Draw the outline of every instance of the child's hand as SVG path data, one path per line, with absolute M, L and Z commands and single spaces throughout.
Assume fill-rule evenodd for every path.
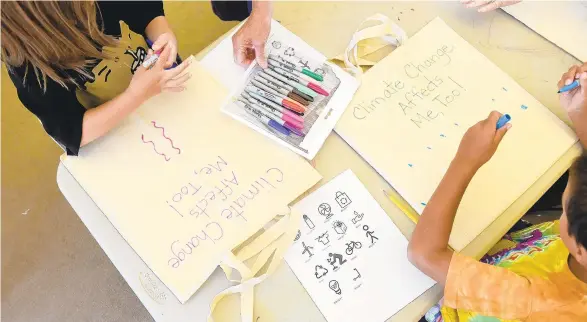
M 523 0 L 460 0 L 465 6 L 467 8 L 478 8 L 478 12 L 486 12 L 521 2 Z
M 497 131 L 496 126 L 498 119 L 503 115 L 496 111 L 492 111 L 487 119 L 481 121 L 469 128 L 463 137 L 459 146 L 455 159 L 461 166 L 468 167 L 473 170 L 477 170 L 484 164 L 491 159 L 506 132 L 510 129 L 512 124 L 508 123 Z
M 267 59 L 265 56 L 265 45 L 269 35 L 271 24 L 271 17 L 269 16 L 258 15 L 252 14 L 239 30 L 235 34 L 232 38 L 234 59 L 236 63 L 242 66 L 247 66 L 253 62 L 255 58 L 262 68 L 267 68 Z
M 169 70 L 165 70 L 166 63 L 170 57 L 172 49 L 167 45 L 152 68 L 148 69 L 141 66 L 137 69 L 126 91 L 140 100 L 145 101 L 163 91 L 172 92 L 179 92 L 184 90 L 184 84 L 192 75 L 185 70 L 191 63 L 191 58 L 186 60 L 175 68 Z
M 152 50 L 156 52 L 161 49 L 168 48 L 170 49 L 170 53 L 168 58 L 164 61 L 165 65 L 164 67 L 167 68 L 171 67 L 176 60 L 178 51 L 177 46 L 177 40 L 174 34 L 170 32 L 168 32 L 160 35 L 155 41 L 152 46 Z
M 567 112 L 571 118 L 573 118 L 573 114 L 580 111 L 584 111 L 587 107 L 587 63 L 580 66 L 576 65 L 571 67 L 561 78 L 558 83 L 559 89 L 564 86 L 572 83 L 575 79 L 579 79 L 580 83 L 580 86 L 570 91 L 559 94 L 559 98 L 561 105 Z

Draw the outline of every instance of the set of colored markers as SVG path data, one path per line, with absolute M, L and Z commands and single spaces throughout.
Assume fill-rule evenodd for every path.
M 252 77 L 242 93 L 236 100 L 236 104 L 242 108 L 249 114 L 267 126 L 286 136 L 292 134 L 303 137 L 304 123 L 304 116 L 310 104 L 320 95 L 329 96 L 328 92 L 321 87 L 318 83 L 323 81 L 323 77 L 299 66 L 277 55 L 270 54 L 268 59 L 269 67 L 257 73 Z

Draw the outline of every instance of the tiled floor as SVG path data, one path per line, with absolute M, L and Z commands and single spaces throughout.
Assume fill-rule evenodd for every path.
M 21 105 L 4 66 L 2 70 L 1 99 L 2 179 L 1 183 L 2 239 L 2 321 L 20 322 L 83 321 L 152 321 L 151 317 L 119 274 L 58 190 L 55 178 L 60 149 L 44 132 L 38 120 Z M 165 4 L 166 14 L 177 35 L 182 57 L 195 54 L 234 25 L 218 21 L 211 11 L 209 2 L 176 2 Z

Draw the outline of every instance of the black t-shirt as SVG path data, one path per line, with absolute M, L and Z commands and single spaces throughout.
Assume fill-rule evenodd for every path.
M 45 93 L 38 82 L 32 67 L 29 67 L 24 84 L 25 66 L 13 69 L 10 76 L 17 89 L 18 96 L 25 107 L 38 117 L 47 133 L 70 155 L 77 155 L 81 143 L 83 116 L 86 110 L 95 107 L 112 99 L 126 89 L 134 72 L 142 63 L 146 56 L 148 48 L 144 36 L 146 27 L 155 18 L 164 14 L 162 1 L 98 1 L 98 20 L 103 25 L 105 34 L 119 38 L 119 45 L 114 49 L 116 54 L 114 59 L 108 60 L 101 60 L 88 68 L 94 79 L 87 79 L 77 73 L 70 71 L 64 71 L 76 79 L 81 88 L 71 85 L 66 88 L 48 78 Z

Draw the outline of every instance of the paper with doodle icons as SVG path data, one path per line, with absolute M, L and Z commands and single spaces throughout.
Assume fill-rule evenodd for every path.
M 434 285 L 435 282 L 422 273 L 407 260 L 407 240 L 351 170 L 347 170 L 293 206 L 304 213 L 296 239 L 286 255 L 286 261 L 328 322 L 350 321 L 375 322 L 385 321 Z

